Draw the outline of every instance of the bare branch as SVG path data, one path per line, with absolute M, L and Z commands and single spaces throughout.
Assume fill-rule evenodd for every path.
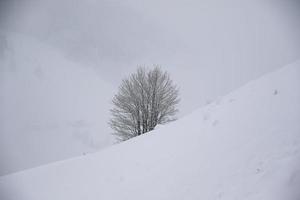
M 118 93 L 114 97 L 112 101 L 114 108 L 110 110 L 112 117 L 109 123 L 114 132 L 113 134 L 121 141 L 127 140 L 131 138 L 145 133 L 154 129 L 157 124 L 164 124 L 176 119 L 176 115 L 178 111 L 177 106 L 180 100 L 178 96 L 179 94 L 179 89 L 173 82 L 167 72 L 163 72 L 159 66 L 155 66 L 152 70 L 148 70 L 142 67 L 138 68 L 136 73 L 130 75 L 128 78 L 123 80 Z

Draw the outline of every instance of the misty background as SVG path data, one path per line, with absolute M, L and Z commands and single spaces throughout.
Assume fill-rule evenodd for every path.
M 114 143 L 110 130 L 107 124 L 109 117 L 110 102 L 122 79 L 135 70 L 138 65 L 151 66 L 158 63 L 165 70 L 169 71 L 173 80 L 180 88 L 181 103 L 179 116 L 183 116 L 256 78 L 296 60 L 300 58 L 300 20 L 299 11 L 300 5 L 297 0 L 268 0 L 240 1 L 236 0 L 222 1 L 211 0 L 163 1 L 154 0 L 148 1 L 126 0 L 122 1 L 94 0 L 38 0 L 2 0 L 0 5 L 0 175 L 9 173 L 59 160 L 94 152 Z

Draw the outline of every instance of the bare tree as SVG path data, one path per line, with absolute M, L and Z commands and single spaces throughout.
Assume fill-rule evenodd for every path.
M 178 111 L 177 106 L 179 102 L 178 91 L 178 87 L 173 82 L 167 72 L 163 72 L 160 67 L 156 66 L 154 69 L 148 70 L 142 67 L 138 68 L 136 73 L 131 74 L 128 78 L 123 80 L 118 92 L 114 97 L 112 101 L 114 107 L 111 110 L 112 117 L 109 123 L 114 132 L 113 133 L 120 142 L 145 133 L 154 129 L 157 124 L 164 124 L 176 119 L 176 114 Z

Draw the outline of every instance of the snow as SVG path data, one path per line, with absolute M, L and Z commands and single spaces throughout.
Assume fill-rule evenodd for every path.
M 111 144 L 110 128 L 107 124 L 109 113 L 110 100 L 113 94 L 113 88 L 101 79 L 99 74 L 87 66 L 82 66 L 69 60 L 57 49 L 49 46 L 33 38 L 20 34 L 0 32 L 0 77 L 0 158 L 1 162 L 0 169 L 0 175 L 22 170 L 51 162 L 85 154 L 90 152 L 94 152 Z
M 256 200 L 262 199 L 283 200 L 298 200 L 300 196 L 299 188 L 300 184 L 300 122 L 300 60 L 279 70 L 262 77 L 221 98 L 173 123 L 169 124 L 151 132 L 93 154 L 58 162 L 9 175 L 0 178 L 0 199 L 17 200 L 46 200 L 87 199 L 92 200 L 107 199 L 180 200 L 184 199 L 229 200 L 235 199 Z
M 76 1 L 70 0 L 35 0 L 17 1 L 11 0 L 1 4 L 0 9 L 0 158 L 0 175 L 5 174 L 96 151 L 111 144 L 110 131 L 107 125 L 108 112 L 111 107 L 109 102 L 122 79 L 136 70 L 137 65 L 151 66 L 157 63 L 171 74 L 171 78 L 180 88 L 181 102 L 179 106 L 179 117 L 187 114 L 217 97 L 222 96 L 251 80 L 300 58 L 300 36 L 299 3 L 293 0 L 253 0 L 249 1 L 229 0 L 224 1 L 214 0 L 190 0 L 186 1 L 168 0 L 163 1 L 157 0 L 146 1 L 128 0 L 119 1 L 95 0 Z M 1 31 L 8 31 L 2 35 Z

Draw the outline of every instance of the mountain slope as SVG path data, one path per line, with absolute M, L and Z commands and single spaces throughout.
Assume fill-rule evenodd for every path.
M 58 50 L 30 37 L 19 34 L 0 32 L 0 138 L 0 175 L 21 170 L 39 165 L 80 155 L 89 152 L 93 152 L 110 144 L 110 130 L 107 124 L 109 103 L 112 95 L 112 87 L 100 79 L 99 75 L 89 68 L 70 61 Z
M 201 199 L 211 200 L 220 199 L 224 200 L 241 199 L 249 200 L 268 199 L 298 200 L 300 196 L 298 189 L 300 185 L 300 136 L 300 103 L 300 61 L 290 65 L 250 83 L 226 96 L 169 125 L 161 127 L 154 131 L 110 148 L 98 153 L 56 163 L 6 176 L 0 178 L 0 199 L 19 200 L 63 200 L 70 199 L 74 200 L 85 199 L 93 200 L 106 199 L 158 199 L 162 200 Z

